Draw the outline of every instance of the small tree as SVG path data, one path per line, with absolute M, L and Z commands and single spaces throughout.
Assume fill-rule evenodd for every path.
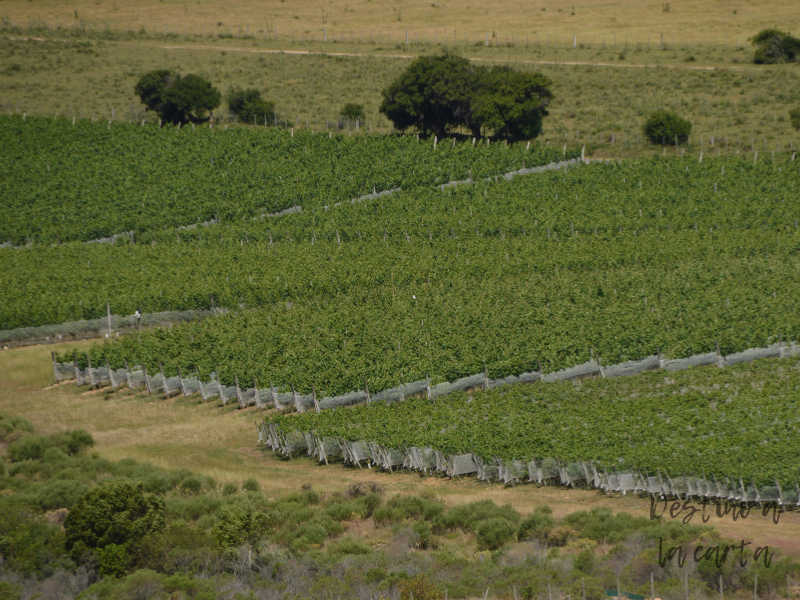
M 237 87 L 233 87 L 227 93 L 225 98 L 230 110 L 238 121 L 245 123 L 268 124 L 272 124 L 275 118 L 275 103 L 266 101 L 261 97 L 261 93 L 256 89 L 244 89 Z
M 221 104 L 221 93 L 206 80 L 198 75 L 190 74 L 183 77 L 166 70 L 155 70 L 143 75 L 137 83 L 134 90 L 148 109 L 156 112 L 163 121 L 176 124 L 191 122 L 202 122 L 208 120 L 207 114 Z
M 365 120 L 365 112 L 362 105 L 355 103 L 346 103 L 340 112 L 340 116 L 348 122 L 355 124 L 356 122 L 363 123 Z
M 674 112 L 663 110 L 658 110 L 651 114 L 643 126 L 644 135 L 654 144 L 665 145 L 675 145 L 676 137 L 678 143 L 686 143 L 691 132 L 692 125 L 689 121 L 682 118 Z
M 66 548 L 76 562 L 82 562 L 93 553 L 98 557 L 101 569 L 109 574 L 120 575 L 126 570 L 131 545 L 136 544 L 148 534 L 160 532 L 165 529 L 165 504 L 163 498 L 145 492 L 142 484 L 135 486 L 126 482 L 117 482 L 95 487 L 85 494 L 75 505 L 65 520 Z
M 800 107 L 790 110 L 790 122 L 792 126 L 796 129 L 800 130 Z
M 393 122 L 395 128 L 401 131 L 414 126 L 424 134 L 432 131 L 440 138 L 445 137 L 448 125 L 458 125 L 470 113 L 469 106 L 470 94 L 474 86 L 474 68 L 468 59 L 448 53 L 437 56 L 425 56 L 415 59 L 404 72 L 383 91 L 383 100 L 379 110 Z
M 749 40 L 757 47 L 754 56 L 755 64 L 774 64 L 790 62 L 794 62 L 800 58 L 800 40 L 792 36 L 787 32 L 783 32 L 776 29 L 764 29 Z
M 553 96 L 549 88 L 551 82 L 541 73 L 519 73 L 508 67 L 494 67 L 492 70 L 482 69 L 478 72 L 479 82 L 470 102 L 471 112 L 470 126 L 474 137 L 480 137 L 481 126 L 493 129 L 498 136 L 521 139 L 533 139 L 541 133 L 543 128 L 543 118 L 549 114 L 546 108 Z

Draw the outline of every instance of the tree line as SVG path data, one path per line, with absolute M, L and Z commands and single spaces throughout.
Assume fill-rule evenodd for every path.
M 543 132 L 543 119 L 549 114 L 547 109 L 554 98 L 551 81 L 541 73 L 519 72 L 508 66 L 484 67 L 445 49 L 440 55 L 417 57 L 383 92 L 379 110 L 401 133 L 413 128 L 423 135 L 435 134 L 440 139 L 461 130 L 477 139 L 490 135 L 507 139 L 534 139 Z M 155 70 L 144 75 L 135 86 L 135 91 L 147 108 L 157 113 L 162 121 L 177 124 L 205 122 L 213 118 L 213 112 L 222 102 L 222 94 L 202 77 L 192 74 L 184 76 L 165 70 Z M 800 40 L 778 29 L 765 29 L 749 39 L 755 47 L 754 62 L 759 65 L 796 62 L 800 56 Z M 259 90 L 234 87 L 227 92 L 225 99 L 231 113 L 240 122 L 267 125 L 278 122 L 274 103 L 263 99 Z M 687 142 L 691 131 L 691 122 L 670 111 L 658 110 L 649 115 L 643 126 L 643 132 L 652 144 L 677 145 Z M 363 106 L 348 102 L 340 112 L 340 123 L 360 123 L 365 119 Z M 790 124 L 800 130 L 800 107 L 790 111 Z

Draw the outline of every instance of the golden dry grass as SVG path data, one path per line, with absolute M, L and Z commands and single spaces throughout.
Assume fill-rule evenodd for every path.
M 229 2 L 202 0 L 187 2 L 172 0 L 142 0 L 137 2 L 117 0 L 78 0 L 68 3 L 55 0 L 7 0 L 0 8 L 0 16 L 18 21 L 73 21 L 79 19 L 116 23 L 164 27 L 165 22 L 189 27 L 229 27 L 272 28 L 286 37 L 292 31 L 320 34 L 324 29 L 359 33 L 362 29 L 395 33 L 395 38 L 407 30 L 434 32 L 484 37 L 486 33 L 529 35 L 606 35 L 655 38 L 661 35 L 721 41 L 746 38 L 762 28 L 778 26 L 791 29 L 800 23 L 800 3 L 787 0 L 760 2 L 744 0 L 684 0 L 640 2 L 636 0 L 598 0 L 580 3 L 561 3 L 545 0 L 530 3 L 519 0 L 502 0 L 494 2 L 451 2 L 444 0 L 331 0 L 317 3 L 298 0 L 241 0 Z
M 52 373 L 49 360 L 51 349 L 85 348 L 91 341 L 51 346 L 36 346 L 0 351 L 0 413 L 21 415 L 31 420 L 39 431 L 45 433 L 80 427 L 90 431 L 97 442 L 96 451 L 108 459 L 130 458 L 170 469 L 183 468 L 214 477 L 218 482 L 236 481 L 255 476 L 268 496 L 296 490 L 307 482 L 324 493 L 341 491 L 353 482 L 377 481 L 385 487 L 387 494 L 417 494 L 424 491 L 431 493 L 450 505 L 490 499 L 499 504 L 509 503 L 525 515 L 541 504 L 551 505 L 557 518 L 578 510 L 602 506 L 640 516 L 649 515 L 649 501 L 631 496 L 610 498 L 594 491 L 524 485 L 513 487 L 482 483 L 468 477 L 459 481 L 406 473 L 387 474 L 374 469 L 349 468 L 341 465 L 319 466 L 307 458 L 284 460 L 257 446 L 254 420 L 259 417 L 255 410 L 237 411 L 182 398 L 166 400 L 140 393 L 93 391 L 67 384 L 52 387 Z M 729 538 L 778 547 L 788 554 L 800 556 L 800 514 L 784 514 L 777 525 L 754 510 L 749 518 L 734 522 L 730 516 L 720 519 L 713 515 L 709 522 Z M 700 522 L 697 514 L 692 522 Z

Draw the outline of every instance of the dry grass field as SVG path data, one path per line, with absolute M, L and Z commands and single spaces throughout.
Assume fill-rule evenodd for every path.
M 638 35 L 643 42 L 648 35 L 654 43 L 659 35 L 679 38 L 733 43 L 737 39 L 741 42 L 758 30 L 777 25 L 790 30 L 800 24 L 800 4 L 787 0 L 756 1 L 752 0 L 676 0 L 668 3 L 630 0 L 594 0 L 590 2 L 568 3 L 540 0 L 533 2 L 502 0 L 491 2 L 453 2 L 438 0 L 329 0 L 325 3 L 299 0 L 236 0 L 228 2 L 200 0 L 186 2 L 174 0 L 74 0 L 68 3 L 55 0 L 6 0 L 0 6 L 0 17 L 18 21 L 71 22 L 78 19 L 109 23 L 163 28 L 165 22 L 193 27 L 267 28 L 285 36 L 291 32 L 321 35 L 324 29 L 360 32 L 364 30 L 393 32 L 396 38 L 407 30 L 412 31 L 443 34 L 485 38 L 486 33 L 504 35 L 574 36 L 628 36 L 630 43 Z
M 39 40 L 17 35 L 0 38 L 0 110 L 103 119 L 150 119 L 132 89 L 142 73 L 158 67 L 202 74 L 224 92 L 232 86 L 258 87 L 266 98 L 275 102 L 280 117 L 289 125 L 324 130 L 347 101 L 365 105 L 369 131 L 388 131 L 388 122 L 378 112 L 382 89 L 404 69 L 413 56 L 440 50 L 431 46 L 320 44 L 174 36 L 167 39 L 147 36 L 65 37 L 51 31 L 35 33 L 46 36 Z M 522 70 L 540 70 L 553 80 L 555 99 L 545 123 L 544 140 L 554 143 L 586 144 L 589 152 L 626 156 L 661 150 L 644 147 L 640 128 L 648 112 L 663 107 L 672 108 L 693 122 L 692 146 L 709 148 L 713 138 L 715 150 L 756 147 L 759 151 L 797 148 L 800 136 L 789 124 L 789 112 L 798 102 L 792 91 L 800 84 L 800 69 L 795 65 L 754 66 L 751 62 L 751 48 L 650 48 L 642 44 L 625 48 L 579 47 L 573 49 L 493 47 L 459 48 L 464 55 L 487 64 L 506 63 Z
M 69 344 L 33 346 L 0 351 L 0 412 L 25 416 L 40 431 L 47 434 L 71 428 L 86 428 L 96 440 L 95 450 L 103 457 L 114 460 L 129 458 L 170 469 L 182 468 L 213 477 L 219 483 L 255 477 L 268 496 L 297 491 L 305 482 L 322 492 L 340 491 L 353 482 L 378 481 L 390 495 L 430 492 L 450 506 L 488 498 L 499 504 L 511 503 L 520 513 L 529 514 L 536 506 L 547 504 L 553 507 L 555 516 L 560 517 L 578 510 L 602 506 L 640 516 L 649 515 L 649 500 L 631 496 L 610 498 L 600 492 L 528 485 L 513 487 L 482 483 L 470 477 L 459 481 L 438 477 L 426 477 L 405 473 L 388 473 L 339 465 L 319 466 L 308 458 L 285 460 L 255 445 L 257 436 L 253 421 L 259 417 L 254 409 L 240 411 L 221 407 L 218 402 L 203 403 L 181 397 L 165 400 L 155 396 L 79 388 L 70 383 L 53 386 L 49 350 L 84 349 L 93 342 L 86 341 Z M 780 547 L 784 553 L 800 557 L 800 513 L 784 514 L 777 525 L 754 510 L 749 519 L 734 521 L 730 516 L 720 519 L 713 515 L 709 522 L 728 538 L 752 540 L 753 544 Z

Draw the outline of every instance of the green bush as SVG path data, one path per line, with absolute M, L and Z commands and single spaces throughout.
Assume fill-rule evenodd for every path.
M 257 89 L 243 89 L 239 87 L 233 87 L 226 94 L 225 98 L 230 110 L 234 115 L 237 121 L 250 124 L 265 125 L 273 125 L 275 118 L 275 104 L 264 100 Z
M 145 492 L 142 484 L 135 486 L 126 482 L 117 482 L 99 485 L 87 492 L 75 505 L 65 520 L 66 548 L 77 562 L 83 561 L 87 555 L 111 545 L 124 546 L 138 542 L 148 534 L 163 531 L 165 527 L 165 507 L 163 498 Z M 117 557 L 109 555 L 109 561 Z
M 340 112 L 341 118 L 354 124 L 357 122 L 362 123 L 366 120 L 364 108 L 362 105 L 355 103 L 346 103 Z
M 30 433 L 34 433 L 34 429 L 31 423 L 25 418 L 17 416 L 7 416 L 0 415 L 0 441 L 5 440 L 6 436 L 16 431 L 22 431 Z
M 790 110 L 790 122 L 792 126 L 796 129 L 800 130 L 800 107 Z
M 336 521 L 351 520 L 355 515 L 362 519 L 366 517 L 367 510 L 364 502 L 358 500 L 353 501 L 347 501 L 334 503 L 330 505 L 325 509 L 324 513 Z
M 607 508 L 595 508 L 590 511 L 577 511 L 566 516 L 562 521 L 562 525 L 571 527 L 578 532 L 580 537 L 590 539 L 598 542 L 607 541 L 611 544 L 621 542 L 630 534 L 638 530 L 646 529 L 654 525 L 648 517 L 634 517 L 627 513 L 619 513 L 615 515 Z
M 682 118 L 674 112 L 662 109 L 652 113 L 645 123 L 643 127 L 644 134 L 651 143 L 659 145 L 675 145 L 677 139 L 677 144 L 686 143 L 691 132 L 692 126 L 690 122 Z
M 484 500 L 476 502 L 453 507 L 446 512 L 444 516 L 436 519 L 435 523 L 438 528 L 452 529 L 459 528 L 465 531 L 474 531 L 478 522 L 493 518 L 501 518 L 512 523 L 518 523 L 521 518 L 520 514 L 509 504 L 498 506 L 491 500 Z
M 537 509 L 530 515 L 521 522 L 517 531 L 517 540 L 522 541 L 532 539 L 541 541 L 545 541 L 556 524 L 555 520 L 548 514 Z
M 224 484 L 222 491 L 223 496 L 231 496 L 236 494 L 239 490 L 238 485 L 232 482 L 229 482 Z
M 69 455 L 76 455 L 88 448 L 94 446 L 95 442 L 93 438 L 89 433 L 82 429 L 77 429 L 63 432 L 53 435 L 53 440 L 56 445 L 61 448 Z
M 477 526 L 477 536 L 478 548 L 481 550 L 497 550 L 513 539 L 516 529 L 515 524 L 507 519 L 499 517 L 494 517 L 479 522 Z
M 425 521 L 417 521 L 412 527 L 412 531 L 415 537 L 416 542 L 420 548 L 425 549 L 429 547 L 431 540 L 431 527 L 429 523 Z
M 251 505 L 247 504 L 236 507 L 226 506 L 220 510 L 217 521 L 212 528 L 212 536 L 217 547 L 222 549 L 239 546 L 244 543 L 253 544 L 274 531 L 275 520 L 271 514 L 254 510 Z
M 341 540 L 331 543 L 328 548 L 328 554 L 335 557 L 338 557 L 346 555 L 363 555 L 372 553 L 372 549 L 361 541 L 348 537 L 346 537 Z
M 28 493 L 26 497 L 41 510 L 45 511 L 63 508 L 73 509 L 73 507 L 87 491 L 87 486 L 80 481 L 72 479 L 54 479 L 39 484 Z
M 754 58 L 755 64 L 776 64 L 796 61 L 800 56 L 800 40 L 792 36 L 787 32 L 783 32 L 776 29 L 764 29 L 754 36 L 750 40 L 756 47 Z
M 181 481 L 180 487 L 181 491 L 188 494 L 195 495 L 199 494 L 203 488 L 203 482 L 199 477 L 195 476 L 191 476 L 186 478 Z
M 260 485 L 255 478 L 248 478 L 244 480 L 242 485 L 242 489 L 247 492 L 260 492 Z
M 26 435 L 13 443 L 9 444 L 7 452 L 8 456 L 12 462 L 19 462 L 29 460 L 34 460 L 38 461 L 42 460 L 44 454 L 47 449 L 53 447 L 53 441 L 47 436 L 31 434 L 33 435 Z

